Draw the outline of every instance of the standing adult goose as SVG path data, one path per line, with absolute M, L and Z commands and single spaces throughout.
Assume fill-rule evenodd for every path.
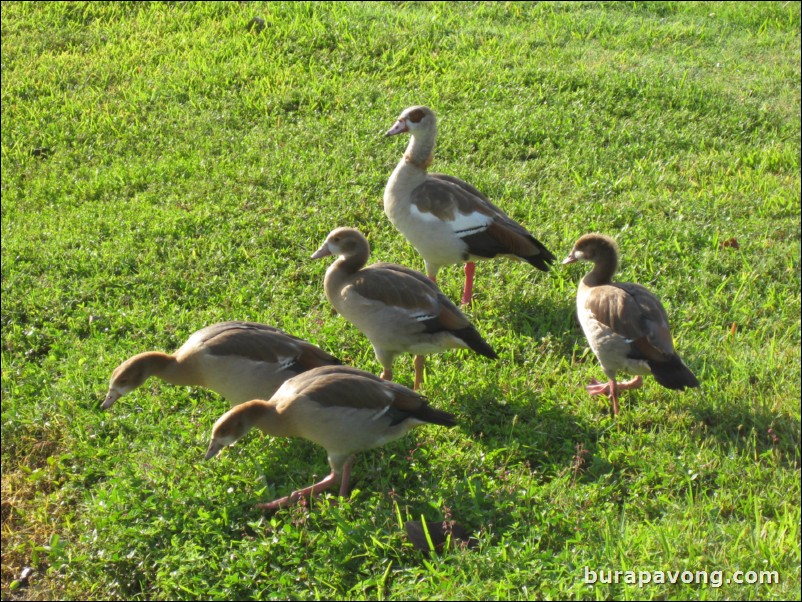
M 306 496 L 311 496 L 332 486 L 337 480 L 341 480 L 340 495 L 347 495 L 354 453 L 382 445 L 399 438 L 413 427 L 426 423 L 451 427 L 457 424 L 452 414 L 429 407 L 425 398 L 401 385 L 383 380 L 365 371 L 343 366 L 326 366 L 307 371 L 286 381 L 269 401 L 253 400 L 235 407 L 220 417 L 214 425 L 206 459 L 213 457 L 225 446 L 232 445 L 254 427 L 260 429 L 265 435 L 305 438 L 327 449 L 331 473 L 319 482 L 268 503 L 257 505 L 263 509 L 275 509 L 292 504 Z
M 386 137 L 408 132 L 411 138 L 405 153 L 390 177 L 384 191 L 384 210 L 391 222 L 409 241 L 423 257 L 427 274 L 434 281 L 441 266 L 465 263 L 465 282 L 461 303 L 467 304 L 472 301 L 475 261 L 492 258 L 501 255 L 525 260 L 538 269 L 547 271 L 556 257 L 527 230 L 508 216 L 473 186 L 453 176 L 428 172 L 437 133 L 437 121 L 434 112 L 426 106 L 414 106 L 403 111 L 394 125 L 386 133 Z
M 700 383 L 676 353 L 669 328 L 666 311 L 657 297 L 641 285 L 612 281 L 618 262 L 618 246 L 612 238 L 599 234 L 586 234 L 577 240 L 572 250 L 562 263 L 567 264 L 582 260 L 592 262 L 595 266 L 580 282 L 577 295 L 577 314 L 583 330 L 608 379 L 608 383 L 601 383 L 593 379 L 586 389 L 592 395 L 606 394 L 612 400 L 614 415 L 619 413 L 618 391 L 628 389 L 635 389 L 642 386 L 642 375 L 651 373 L 659 384 L 670 389 L 682 390 L 686 387 L 697 387 Z M 615 379 L 619 369 L 638 375 L 630 381 L 618 383 Z
M 425 359 L 424 354 L 441 352 L 449 348 L 466 347 L 488 358 L 497 359 L 497 355 L 460 310 L 423 274 L 402 266 L 388 263 L 377 263 L 364 268 L 371 251 L 367 240 L 358 230 L 351 228 L 338 228 L 330 233 L 321 247 L 312 255 L 313 259 L 334 255 L 339 257 L 327 270 L 324 283 L 326 296 L 336 311 L 352 323 L 368 337 L 372 344 L 377 358 L 383 367 L 382 378 L 392 380 L 392 363 L 398 354 L 406 352 L 416 354 L 414 390 L 418 389 L 422 381 Z
M 228 321 L 211 325 L 197 331 L 172 355 L 156 351 L 141 353 L 128 359 L 114 370 L 102 408 L 110 408 L 117 400 L 140 386 L 151 376 L 155 376 L 171 384 L 207 387 L 220 394 L 233 405 L 257 398 L 270 397 L 286 379 L 317 366 L 341 364 L 339 360 L 310 343 L 267 325 L 248 322 Z

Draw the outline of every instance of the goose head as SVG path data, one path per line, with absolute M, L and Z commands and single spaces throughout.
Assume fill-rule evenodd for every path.
M 404 110 L 400 115 L 395 123 L 385 134 L 385 136 L 390 136 L 408 132 L 414 135 L 419 132 L 435 129 L 437 120 L 433 111 L 429 108 L 425 106 L 414 106 Z
M 252 400 L 233 408 L 221 416 L 214 425 L 212 431 L 212 437 L 205 456 L 207 460 L 217 455 L 224 447 L 233 445 L 253 428 L 260 416 L 264 411 L 265 402 L 261 400 Z
M 108 409 L 120 398 L 134 390 L 143 384 L 152 374 L 151 365 L 149 361 L 150 354 L 139 354 L 126 361 L 115 369 L 110 379 L 108 392 L 102 406 L 103 409 Z
M 327 237 L 323 244 L 310 258 L 316 259 L 332 255 L 341 257 L 345 259 L 350 259 L 354 257 L 358 257 L 366 262 L 370 252 L 369 243 L 362 233 L 354 228 L 341 227 L 332 231 Z
M 562 262 L 562 264 L 569 264 L 581 261 L 587 261 L 593 263 L 605 262 L 614 264 L 617 263 L 618 251 L 617 243 L 611 237 L 595 233 L 584 235 L 577 240 L 568 256 Z

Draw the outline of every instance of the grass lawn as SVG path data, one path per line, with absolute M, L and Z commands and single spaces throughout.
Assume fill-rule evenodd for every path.
M 273 3 L 2 2 L 2 599 L 798 599 L 800 595 L 800 8 L 799 2 Z M 441 119 L 432 169 L 467 179 L 563 259 L 579 236 L 596 230 L 615 237 L 623 253 L 618 278 L 646 285 L 664 301 L 678 351 L 703 385 L 683 393 L 663 389 L 649 376 L 642 390 L 623 392 L 619 417 L 583 386 L 603 374 L 575 319 L 576 286 L 589 265 L 556 266 L 548 275 L 508 259 L 479 263 L 470 317 L 501 357 L 495 363 L 463 350 L 430 356 L 423 390 L 433 405 L 458 415 L 458 428 L 422 427 L 396 443 L 357 456 L 350 499 L 326 498 L 265 515 L 252 508 L 328 474 L 324 449 L 302 440 L 260 438 L 255 432 L 211 462 L 202 461 L 213 423 L 230 405 L 210 390 L 170 386 L 155 378 L 105 412 L 100 408 L 112 369 L 135 352 L 176 349 L 194 330 L 223 319 L 265 322 L 316 343 L 347 363 L 378 374 L 380 367 L 365 336 L 330 310 L 321 285 L 328 262 L 308 259 L 335 226 L 357 226 L 372 242 L 372 261 L 391 261 L 423 270 L 423 261 L 384 216 L 381 194 L 408 140 L 382 137 L 404 107 L 430 105 Z M 412 549 L 402 525 L 419 520 L 454 520 L 475 534 L 475 548 L 454 544 L 431 556 Z M 463 272 L 453 265 L 438 275 L 444 293 L 458 300 Z M 396 378 L 411 387 L 412 357 L 396 362 Z M 609 583 L 610 571 L 626 571 L 649 584 Z M 705 570 L 708 583 L 684 582 Z

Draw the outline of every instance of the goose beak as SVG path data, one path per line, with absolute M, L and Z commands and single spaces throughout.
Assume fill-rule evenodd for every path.
M 578 259 L 572 251 L 561 263 L 564 265 L 574 263 L 578 261 Z
M 385 134 L 385 136 L 390 136 L 406 132 L 410 131 L 409 130 L 406 123 L 406 120 L 400 118 Z
M 205 456 L 205 460 L 208 460 L 217 455 L 224 446 L 213 439 L 210 443 Z
M 327 243 L 324 243 L 311 257 L 312 259 L 316 259 L 328 256 L 332 254 L 331 250 L 329 248 Z

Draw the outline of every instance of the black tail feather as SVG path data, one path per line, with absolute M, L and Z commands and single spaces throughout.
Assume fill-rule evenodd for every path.
M 700 386 L 698 379 L 694 375 L 678 356 L 674 356 L 667 361 L 660 362 L 652 360 L 647 360 L 656 381 L 664 387 L 675 390 L 682 390 L 688 387 L 696 387 Z
M 549 259 L 543 255 L 533 255 L 525 258 L 526 261 L 536 268 L 543 271 L 550 271 L 550 265 L 554 260 L 553 256 Z
M 556 257 L 539 241 L 533 237 L 529 238 L 539 250 L 538 254 L 529 256 L 524 258 L 524 259 L 533 266 L 543 271 L 549 271 L 550 267 L 550 264 L 556 261 Z
M 457 425 L 456 415 L 431 407 L 425 399 L 410 391 L 412 402 L 418 407 L 410 408 L 401 408 L 396 405 L 392 406 L 388 409 L 388 414 L 391 418 L 391 426 L 401 423 L 408 419 L 413 418 L 422 422 L 440 425 L 446 427 L 453 427 Z
M 432 407 L 428 405 L 424 405 L 416 414 L 414 417 L 425 422 L 440 425 L 446 427 L 453 427 L 457 425 L 456 416 L 450 413 Z
M 498 355 L 489 344 L 485 341 L 474 327 L 471 326 L 451 332 L 452 334 L 462 340 L 475 352 L 491 359 L 498 359 Z

